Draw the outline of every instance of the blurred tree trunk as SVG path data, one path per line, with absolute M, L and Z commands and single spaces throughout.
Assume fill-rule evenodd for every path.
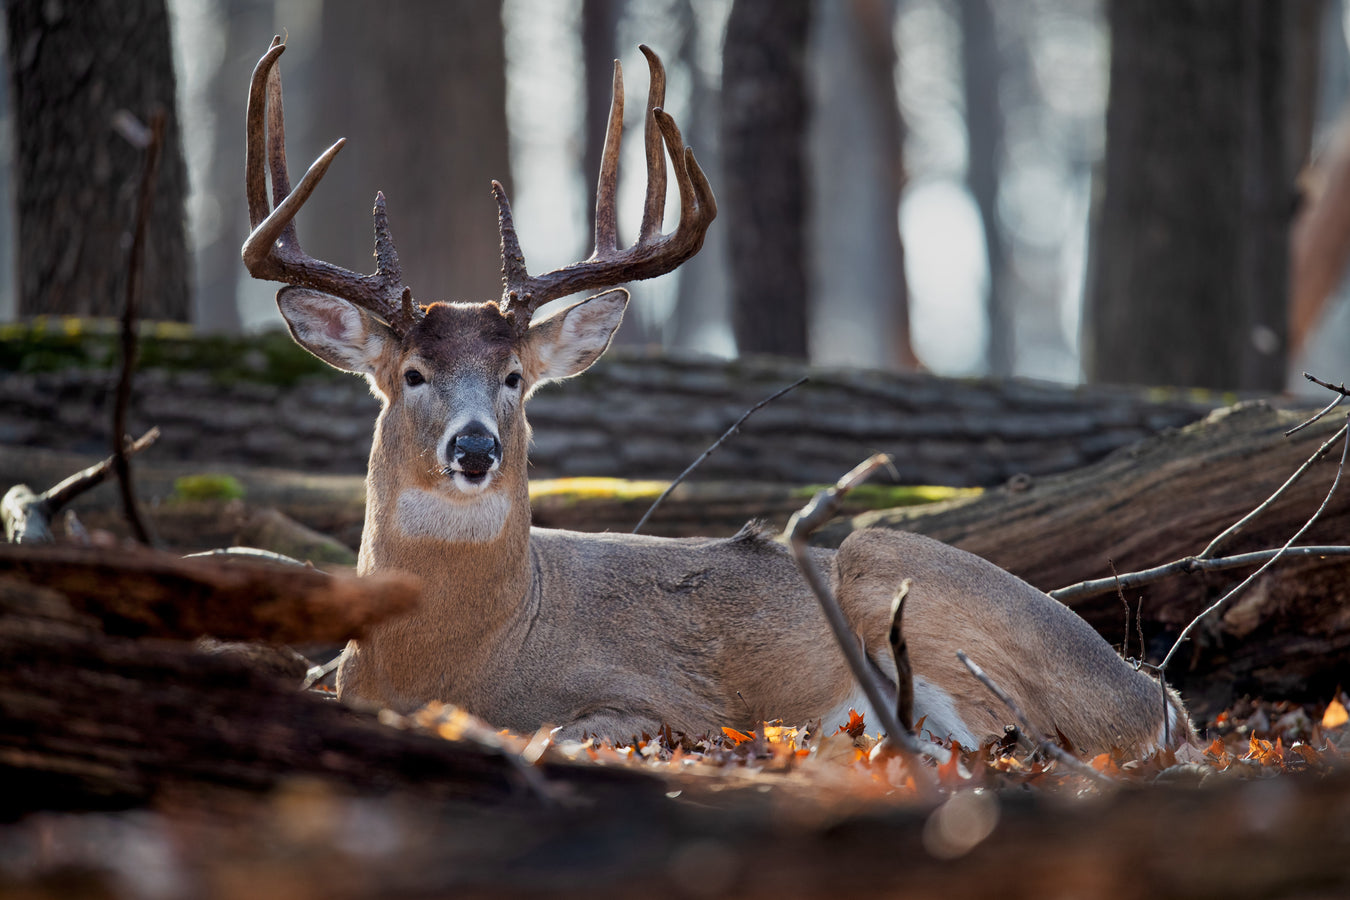
M 987 363 L 990 376 L 1005 377 L 1013 373 L 1016 349 L 1014 317 L 1005 288 L 1007 257 L 998 215 L 998 199 L 1004 128 L 1000 94 L 1003 67 L 999 45 L 996 17 L 991 0 L 959 0 L 962 36 L 961 51 L 968 146 L 967 184 L 981 216 L 988 269 L 986 308 L 988 322 Z
M 216 118 L 199 189 L 216 205 L 216 213 L 203 222 L 197 237 L 197 302 L 195 320 L 199 331 L 207 333 L 238 333 L 241 329 L 241 316 L 236 293 L 244 270 L 240 260 L 240 247 L 249 230 L 248 212 L 241 193 L 245 135 L 244 124 L 248 86 L 253 67 L 266 48 L 273 24 L 275 0 L 218 0 L 224 46 L 220 65 L 211 75 L 205 92 Z M 298 167 L 302 164 L 297 157 L 293 164 Z
M 1085 367 L 1090 380 L 1203 386 L 1226 389 L 1280 390 L 1285 382 L 1288 248 L 1293 192 L 1288 138 L 1291 29 L 1309 18 L 1298 14 L 1306 0 L 1153 0 L 1114 0 L 1108 7 L 1113 39 L 1104 198 L 1098 219 L 1095 270 L 1086 316 Z
M 810 0 L 735 0 L 730 14 L 724 46 L 723 86 L 721 111 L 725 176 L 721 208 L 727 234 L 731 272 L 733 329 L 739 351 L 805 358 L 807 353 L 805 210 L 807 187 L 804 166 L 806 115 L 805 53 L 810 9 Z
M 581 8 L 581 35 L 585 84 L 585 123 L 583 163 L 583 176 L 589 188 L 594 188 L 598 178 L 612 96 L 613 67 L 617 54 L 617 30 L 624 0 L 583 0 Z M 591 231 L 594 227 L 594 205 L 588 204 L 587 209 Z
M 499 242 L 490 183 L 495 177 L 510 189 L 506 115 L 504 34 L 499 3 L 448 3 L 420 0 L 376 4 L 354 0 L 329 0 L 322 5 L 322 50 L 311 62 L 315 96 L 300 101 L 316 106 L 314 144 L 301 156 L 298 147 L 292 151 L 292 168 L 298 171 L 339 135 L 352 138 L 300 217 L 299 236 L 310 254 L 362 271 L 373 270 L 371 210 L 377 189 L 387 197 L 391 226 L 408 283 L 419 301 L 496 299 L 501 292 Z
M 588 218 L 587 253 L 591 245 L 589 240 L 594 228 L 594 190 L 597 184 L 612 96 L 614 63 L 619 54 L 617 31 L 626 0 L 582 0 L 580 15 L 580 31 L 584 77 L 585 118 L 583 140 L 582 176 L 588 191 L 585 205 Z M 640 346 L 649 343 L 652 338 L 649 320 L 632 307 L 614 336 L 613 343 L 620 346 Z M 635 88 L 646 83 L 645 63 L 640 74 L 630 70 L 626 74 Z M 626 106 L 626 119 L 631 122 L 633 109 Z M 640 95 L 645 106 L 645 86 Z
M 143 318 L 187 321 L 190 309 L 189 260 L 184 217 L 187 180 L 180 139 L 169 22 L 165 0 L 84 0 L 75 4 L 12 0 L 7 5 L 8 61 L 17 144 L 15 176 L 18 223 L 18 314 L 118 315 L 123 308 L 127 260 L 126 239 L 132 227 L 145 154 L 112 130 L 113 115 L 124 109 L 146 124 L 157 108 L 168 114 L 145 248 L 140 309 Z
M 701 251 L 679 269 L 676 305 L 669 331 L 669 346 L 706 353 L 725 343 L 725 336 L 730 332 L 727 229 L 720 223 L 710 228 Z M 725 180 L 722 159 L 722 143 L 717 124 L 719 89 L 716 72 L 709 72 L 700 56 L 700 17 L 692 0 L 678 0 L 676 12 L 686 26 L 678 55 L 690 75 L 690 112 L 681 124 L 687 145 L 695 149 L 699 163 L 720 198 Z
M 894 0 L 825 0 L 814 5 L 813 45 L 816 91 L 812 108 L 812 278 L 814 357 L 820 362 L 907 369 L 916 368 L 909 332 L 908 295 L 897 213 L 904 176 L 902 145 L 903 127 L 895 87 Z

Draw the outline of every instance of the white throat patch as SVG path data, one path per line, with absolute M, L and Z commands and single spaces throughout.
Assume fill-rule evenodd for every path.
M 399 495 L 396 508 L 396 525 L 406 537 L 431 539 L 455 542 L 478 543 L 491 541 L 500 534 L 512 507 L 511 497 L 500 491 L 456 501 L 440 493 L 410 487 Z

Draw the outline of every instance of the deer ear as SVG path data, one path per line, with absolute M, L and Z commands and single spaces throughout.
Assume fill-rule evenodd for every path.
M 585 371 L 604 353 L 620 324 L 629 299 L 629 293 L 623 289 L 615 289 L 584 300 L 532 324 L 529 331 L 524 363 L 531 382 L 537 384 L 573 376 Z
M 295 340 L 315 356 L 340 370 L 368 375 L 374 375 L 376 364 L 389 342 L 396 339 L 388 326 L 354 305 L 337 297 L 310 289 L 290 286 L 281 289 L 277 295 L 277 303 Z

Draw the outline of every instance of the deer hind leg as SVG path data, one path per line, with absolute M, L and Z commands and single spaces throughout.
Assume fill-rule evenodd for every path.
M 1172 695 L 1165 706 L 1157 681 L 1123 661 L 1101 636 L 1071 610 L 1011 574 L 971 554 L 921 536 L 894 531 L 857 531 L 842 544 L 836 558 L 840 602 L 870 648 L 889 631 L 892 596 L 906 578 L 912 579 L 902 623 L 914 676 L 916 718 L 928 714 L 924 729 L 973 747 L 1000 733 L 1015 717 L 967 671 L 955 652 L 964 649 L 1014 700 L 1040 735 L 1064 734 L 1076 749 L 1089 753 L 1114 748 L 1146 753 L 1162 744 L 1176 746 L 1194 735 L 1180 700 Z M 1164 740 L 1164 709 L 1168 721 Z
M 932 586 L 905 565 L 905 544 L 910 536 L 895 532 L 861 532 L 847 538 L 836 557 L 835 586 L 837 598 L 875 668 L 883 674 L 892 691 L 897 683 L 897 669 L 890 639 L 893 601 L 907 578 L 912 578 L 902 628 L 910 645 L 911 666 L 915 655 L 911 628 L 915 607 L 930 608 Z M 947 681 L 926 667 L 912 671 L 914 725 L 922 722 L 921 732 L 942 740 L 953 740 L 968 748 L 978 745 L 982 732 L 991 730 L 985 717 L 971 716 L 962 697 L 945 688 Z M 857 686 L 841 709 L 846 722 L 849 704 L 861 711 L 867 703 L 861 688 Z M 919 641 L 920 658 L 926 656 L 928 640 Z M 876 722 L 875 716 L 870 716 L 869 725 Z

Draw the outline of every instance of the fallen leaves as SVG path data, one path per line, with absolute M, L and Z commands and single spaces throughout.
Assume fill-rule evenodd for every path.
M 932 804 L 933 796 L 919 796 L 912 773 L 879 734 L 869 735 L 863 715 L 851 711 L 849 724 L 825 735 L 819 724 L 762 723 L 755 730 L 726 726 L 713 733 L 689 735 L 664 727 L 655 735 L 643 734 L 624 744 L 600 740 L 558 741 L 547 726 L 528 736 L 497 730 L 459 708 L 443 704 L 431 704 L 408 716 L 381 714 L 387 724 L 420 730 L 446 739 L 482 741 L 519 755 L 527 765 L 546 760 L 588 764 L 638 767 L 672 782 L 672 796 L 707 799 L 708 795 L 747 789 L 809 798 L 817 805 L 865 802 Z M 1133 758 L 1117 748 L 1083 761 L 1101 777 L 1095 779 L 1033 749 L 1011 728 L 1002 738 L 973 749 L 923 733 L 934 755 L 933 767 L 940 793 L 953 796 L 969 791 L 999 792 L 1014 788 L 1077 795 L 1109 792 L 1111 784 L 1145 784 L 1157 780 L 1205 783 L 1217 778 L 1258 778 L 1305 773 L 1322 774 L 1344 763 L 1343 746 L 1350 745 L 1344 694 L 1339 693 L 1321 710 L 1286 702 L 1268 703 L 1246 700 L 1216 716 L 1209 729 L 1210 743 Z

